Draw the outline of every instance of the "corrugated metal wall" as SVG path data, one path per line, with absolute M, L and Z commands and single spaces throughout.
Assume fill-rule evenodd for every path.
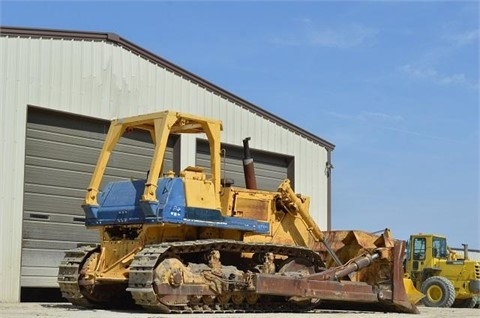
M 468 252 L 468 258 L 472 260 L 480 261 L 480 250 L 473 249 L 469 249 Z M 460 258 L 464 258 L 464 249 L 462 248 L 451 248 L 457 253 L 457 257 Z
M 13 242 L 9 245 L 1 244 L 0 279 L 0 301 L 18 301 L 19 288 L 22 221 L 26 118 L 28 104 L 103 119 L 108 119 L 167 109 L 172 109 L 220 119 L 224 122 L 223 142 L 240 146 L 244 137 L 252 137 L 251 147 L 295 157 L 295 167 L 294 171 L 296 191 L 312 196 L 311 208 L 313 216 L 322 228 L 327 228 L 327 179 L 325 173 L 325 163 L 328 158 L 328 150 L 273 122 L 261 117 L 247 109 L 184 78 L 146 60 L 110 42 L 2 36 L 0 40 L 0 103 L 0 134 L 2 155 L 0 161 L 1 172 L 0 193 L 3 205 L 0 215 L 1 242 Z M 184 138 L 181 146 L 182 166 L 195 163 L 195 138 Z

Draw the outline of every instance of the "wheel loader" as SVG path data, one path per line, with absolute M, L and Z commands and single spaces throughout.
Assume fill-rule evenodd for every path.
M 423 299 L 423 305 L 431 307 L 461 307 L 472 308 L 477 305 L 477 301 L 480 296 L 480 262 L 468 259 L 468 247 L 465 245 L 464 258 L 462 259 L 457 258 L 456 253 L 449 249 L 446 237 L 435 234 L 417 234 L 410 236 L 407 247 L 405 266 L 405 271 L 412 281 L 417 289 L 422 291 L 425 296 Z
M 408 300 L 403 283 L 404 242 L 393 239 L 388 228 L 380 235 L 359 231 L 321 231 L 309 213 L 309 197 L 294 192 L 288 179 L 284 180 L 275 192 L 255 189 L 253 169 L 245 168 L 247 187 L 239 188 L 222 178 L 220 134 L 223 126 L 220 121 L 172 111 L 156 112 L 112 121 L 86 193 L 83 205 L 86 227 L 99 232 L 100 243 L 96 245 L 81 245 L 67 252 L 59 267 L 58 282 L 63 296 L 74 305 L 88 307 L 116 308 L 131 304 L 142 307 L 149 312 L 172 313 L 265 312 L 299 312 L 325 308 L 352 308 L 395 312 L 418 313 L 417 307 Z M 151 135 L 154 148 L 148 175 L 145 179 L 112 181 L 99 190 L 110 157 L 120 137 L 136 130 L 143 130 Z M 173 171 L 162 172 L 168 136 L 173 134 L 195 134 L 208 140 L 211 159 L 209 167 L 185 167 L 177 176 Z M 252 164 L 247 157 L 244 165 Z

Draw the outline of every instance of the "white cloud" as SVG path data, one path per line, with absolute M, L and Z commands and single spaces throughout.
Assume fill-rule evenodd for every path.
M 357 114 L 344 114 L 332 111 L 327 113 L 334 117 L 341 119 L 347 120 L 364 121 L 387 122 L 399 122 L 405 119 L 400 115 L 394 115 L 381 112 L 375 112 L 363 111 Z
M 443 38 L 448 41 L 453 45 L 457 47 L 472 44 L 476 42 L 480 39 L 480 30 L 478 29 L 472 29 L 474 30 L 469 30 L 457 33 L 449 33 L 444 35 Z
M 385 121 L 394 122 L 403 121 L 404 119 L 402 116 L 398 115 L 392 115 L 380 112 L 362 112 L 360 115 L 362 119 L 369 120 Z
M 327 47 L 348 48 L 359 46 L 368 43 L 375 38 L 378 32 L 374 29 L 357 24 L 336 29 L 328 28 L 315 30 L 311 30 L 308 35 L 308 43 L 313 46 Z
M 407 64 L 400 67 L 400 71 L 405 74 L 413 78 L 432 81 L 437 84 L 450 86 L 451 85 L 463 86 L 469 89 L 479 89 L 479 84 L 468 79 L 463 73 L 459 74 L 455 74 L 449 75 L 440 73 L 435 69 L 431 67 L 425 68 L 421 68 L 415 67 L 409 64 Z
M 332 27 L 316 27 L 311 20 L 307 18 L 305 18 L 298 21 L 302 24 L 302 29 L 290 33 L 273 38 L 272 42 L 276 44 L 288 46 L 308 46 L 313 47 L 346 48 L 350 48 L 372 43 L 378 33 L 378 30 L 359 24 L 353 24 L 336 28 Z
M 411 135 L 427 139 L 460 144 L 465 143 L 465 141 L 448 138 L 408 129 L 408 123 L 403 116 L 399 115 L 380 112 L 373 112 L 365 111 L 355 114 L 338 113 L 338 112 L 331 111 L 326 114 L 339 119 L 360 123 L 364 126 L 364 122 L 368 122 L 368 126 L 378 129 L 391 131 L 405 135 Z M 339 136 L 343 138 L 341 142 L 346 141 L 351 142 L 357 140 L 359 136 L 357 135 L 343 133 L 345 134 Z

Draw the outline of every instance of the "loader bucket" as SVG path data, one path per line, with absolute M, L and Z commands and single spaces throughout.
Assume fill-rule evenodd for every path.
M 409 278 L 404 277 L 403 281 L 406 292 L 408 299 L 412 304 L 416 304 L 422 299 L 426 296 L 425 295 L 417 290 L 414 285 L 411 279 Z
M 352 261 L 362 255 L 371 255 L 375 253 L 379 256 L 367 266 L 356 271 L 351 272 L 346 276 L 338 279 L 341 284 L 349 284 L 352 288 L 344 292 L 339 299 L 320 299 L 319 308 L 338 309 L 345 309 L 389 312 L 420 313 L 415 305 L 421 295 L 412 293 L 408 294 L 406 289 L 410 287 L 405 285 L 404 280 L 403 260 L 405 251 L 405 242 L 398 240 L 394 240 L 388 229 L 381 235 L 360 231 L 330 231 L 324 232 L 325 238 L 330 246 L 335 252 L 344 265 L 337 270 L 332 259 L 328 255 L 320 243 L 315 246 L 315 250 L 325 257 L 328 272 L 342 273 L 347 272 L 344 268 L 351 265 Z M 364 286 L 369 286 L 365 291 Z

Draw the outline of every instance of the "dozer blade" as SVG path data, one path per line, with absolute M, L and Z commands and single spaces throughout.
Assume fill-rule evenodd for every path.
M 344 265 L 336 266 L 333 259 L 329 257 L 327 251 L 323 248 L 323 244 L 316 245 L 315 250 L 322 254 L 326 260 L 327 270 L 314 275 L 308 280 L 330 280 L 329 284 L 336 283 L 333 289 L 342 292 L 329 296 L 322 295 L 322 287 L 318 285 L 319 308 L 328 308 L 391 312 L 420 313 L 415 305 L 420 295 L 408 294 L 404 282 L 403 262 L 405 250 L 405 242 L 398 240 L 394 240 L 388 229 L 381 235 L 375 235 L 371 233 L 360 231 L 325 231 L 325 238 L 338 257 Z

